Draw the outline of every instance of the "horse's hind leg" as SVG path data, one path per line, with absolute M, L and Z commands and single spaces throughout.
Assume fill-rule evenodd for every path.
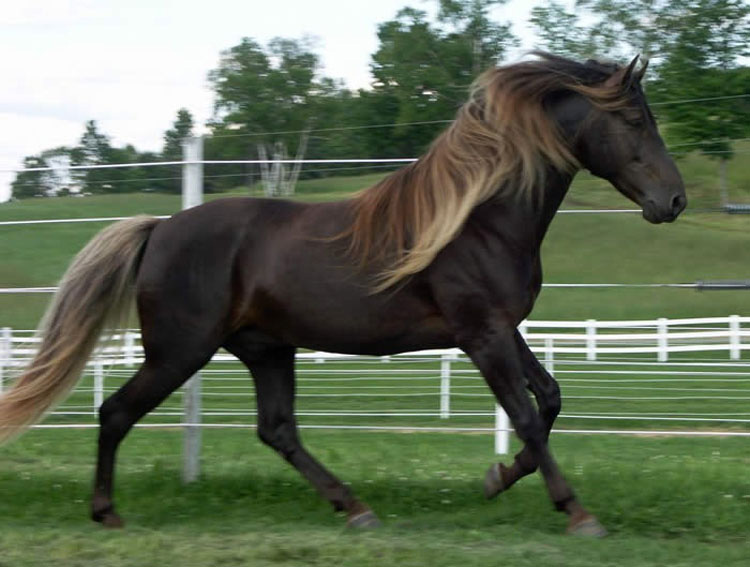
M 546 431 L 547 439 L 561 407 L 560 389 L 556 381 L 539 362 L 527 345 L 520 333 L 516 331 L 515 338 L 527 383 L 527 387 L 532 391 L 537 401 L 538 410 Z M 532 473 L 538 469 L 538 463 L 529 446 L 525 445 L 521 452 L 516 455 L 513 463 L 510 467 L 506 467 L 501 463 L 495 463 L 489 470 L 485 479 L 485 497 L 491 498 L 506 490 L 523 477 Z
M 315 487 L 319 494 L 330 502 L 336 511 L 345 511 L 348 516 L 348 524 L 353 527 L 375 527 L 380 523 L 374 513 L 363 503 L 356 499 L 348 488 L 313 457 L 309 454 L 300 442 L 294 411 L 295 380 L 294 371 L 295 348 L 287 345 L 268 346 L 254 341 L 250 332 L 240 332 L 230 337 L 223 347 L 239 358 L 249 369 L 255 382 L 258 411 L 258 434 L 261 440 L 275 450 L 294 467 Z
M 100 426 L 97 464 L 92 505 L 92 519 L 108 527 L 122 527 L 122 521 L 115 511 L 112 498 L 113 478 L 116 451 L 120 443 L 135 423 L 163 401 L 209 360 L 215 350 L 205 351 L 203 356 L 197 356 L 194 351 L 189 360 L 184 357 L 175 356 L 169 360 L 159 357 L 160 362 L 154 362 L 147 357 L 145 362 L 132 378 L 102 404 L 99 412 Z

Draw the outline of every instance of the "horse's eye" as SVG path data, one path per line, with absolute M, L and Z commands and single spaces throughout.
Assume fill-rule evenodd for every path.
M 644 117 L 639 113 L 625 113 L 623 117 L 626 123 L 631 126 L 636 127 L 641 127 L 645 124 Z
M 642 127 L 645 123 L 645 118 L 643 114 L 640 110 L 636 109 L 625 109 L 621 114 L 624 121 L 629 125 L 635 127 Z

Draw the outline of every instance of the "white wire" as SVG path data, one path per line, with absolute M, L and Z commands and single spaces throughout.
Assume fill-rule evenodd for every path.
M 627 421 L 662 421 L 685 422 L 737 423 L 750 423 L 750 419 L 745 419 L 725 417 L 714 417 L 710 418 L 689 416 L 680 417 L 670 416 L 635 416 L 613 415 L 579 414 L 559 414 L 558 419 L 614 420 Z M 372 411 L 358 411 L 348 410 L 326 411 L 298 411 L 294 414 L 299 417 L 441 417 L 441 413 L 437 411 L 406 412 L 397 410 L 376 412 Z M 202 417 L 253 417 L 258 415 L 257 411 L 214 410 L 201 413 Z M 450 417 L 494 417 L 496 412 L 478 411 L 450 411 Z M 53 416 L 66 416 L 91 415 L 93 410 L 83 411 L 75 411 L 71 408 L 62 408 L 49 414 Z M 180 411 L 155 411 L 148 415 L 152 417 L 180 417 L 184 414 Z
M 404 432 L 416 431 L 433 432 L 484 432 L 491 433 L 507 431 L 513 432 L 509 429 L 489 427 L 444 427 L 422 426 L 387 426 L 365 425 L 321 425 L 299 424 L 299 429 L 323 430 L 395 431 Z M 599 430 L 577 429 L 553 429 L 552 434 L 608 434 L 631 435 L 680 436 L 731 437 L 750 437 L 750 432 L 722 431 L 699 431 L 663 430 L 659 431 L 647 430 Z M 256 424 L 184 423 L 137 423 L 135 427 L 148 429 L 169 428 L 175 429 L 186 428 L 199 428 L 256 429 Z M 30 427 L 37 429 L 88 429 L 99 428 L 98 424 L 67 424 L 63 425 L 47 424 L 39 424 Z
M 95 217 L 93 218 L 76 218 L 54 219 L 30 220 L 4 221 L 0 221 L 0 226 L 32 225 L 41 224 L 60 224 L 77 223 L 100 222 L 112 222 L 130 219 L 131 217 Z M 154 215 L 155 218 L 163 219 L 170 218 L 170 215 Z
M 205 160 L 154 162 L 142 162 L 111 164 L 85 165 L 74 165 L 62 167 L 41 167 L 0 169 L 0 173 L 13 173 L 36 172 L 67 170 L 91 170 L 125 168 L 188 165 L 233 165 L 256 164 L 334 164 L 338 163 L 349 164 L 381 164 L 410 163 L 418 160 L 418 158 L 356 158 L 352 159 L 308 159 L 264 160 L 260 159 L 252 160 Z
M 678 288 L 695 289 L 702 286 L 697 283 L 659 283 L 655 284 L 651 283 L 647 284 L 635 283 L 631 284 L 623 283 L 543 283 L 542 288 L 562 288 L 567 289 L 578 288 L 593 289 L 600 288 Z M 0 294 L 27 293 L 53 293 L 57 291 L 57 287 L 19 287 L 17 288 L 0 288 Z M 9 224 L 24 224 L 24 221 L 10 221 Z M 743 289 L 747 286 L 741 285 L 737 285 L 737 289 Z M 97 222 L 107 219 L 96 219 L 90 222 Z M 582 340 L 585 339 L 585 335 L 581 335 Z M 79 222 L 89 222 L 88 220 L 83 220 Z M 5 223 L 0 222 L 0 227 Z

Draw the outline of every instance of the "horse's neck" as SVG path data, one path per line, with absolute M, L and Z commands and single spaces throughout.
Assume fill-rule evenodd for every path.
M 561 204 L 567 193 L 573 178 L 572 174 L 563 174 L 554 170 L 550 170 L 547 174 L 543 198 L 541 202 L 531 207 L 528 213 L 535 227 L 536 237 L 540 246 L 552 220 L 557 212 Z
M 532 254 L 538 252 L 547 231 L 567 192 L 573 176 L 553 171 L 547 173 L 543 196 L 520 196 L 488 201 L 476 208 L 473 217 L 474 224 L 485 227 L 489 233 L 494 233 L 505 242 L 512 242 L 515 248 L 523 249 Z

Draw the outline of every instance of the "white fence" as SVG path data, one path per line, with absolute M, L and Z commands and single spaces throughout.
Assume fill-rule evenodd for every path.
M 750 350 L 750 317 L 732 315 L 723 317 L 644 320 L 603 321 L 591 319 L 584 321 L 523 321 L 518 329 L 534 352 L 543 354 L 547 370 L 554 371 L 555 354 L 584 354 L 587 361 L 595 361 L 606 355 L 619 354 L 653 354 L 659 362 L 666 361 L 675 353 L 726 351 L 730 360 L 741 360 L 741 351 Z M 113 337 L 109 343 L 98 350 L 89 364 L 122 365 L 131 366 L 144 360 L 139 331 L 129 330 Z M 0 329 L 0 367 L 23 366 L 30 360 L 40 339 L 30 330 L 13 330 L 7 327 Z M 362 358 L 357 355 L 349 355 L 320 352 L 300 352 L 297 359 L 312 359 L 318 362 L 335 359 Z M 463 354 L 457 349 L 420 351 L 406 355 L 442 356 L 444 360 L 451 360 Z M 220 350 L 212 359 L 216 362 L 237 361 L 233 356 Z M 381 357 L 383 361 L 392 357 Z
M 696 319 L 660 319 L 652 321 L 526 321 L 519 327 L 534 352 L 561 383 L 565 405 L 555 432 L 675 434 L 749 435 L 750 363 L 743 353 L 750 350 L 750 317 L 733 316 Z M 503 412 L 498 410 L 480 376 L 459 349 L 423 351 L 379 358 L 304 351 L 298 354 L 298 415 L 304 428 L 470 431 L 494 432 L 497 452 L 507 452 L 509 424 Z M 145 420 L 148 426 L 200 425 L 204 427 L 252 427 L 254 423 L 253 391 L 245 370 L 230 354 L 220 351 L 203 372 L 200 424 L 184 416 L 184 391 L 180 390 Z M 94 427 L 96 411 L 104 398 L 132 375 L 133 368 L 144 359 L 138 331 L 120 333 L 94 356 L 75 394 L 52 414 L 46 427 Z M 0 386 L 27 364 L 38 342 L 31 331 L 12 331 L 6 328 L 0 332 Z M 618 429 L 604 428 L 603 424 L 618 423 Z

